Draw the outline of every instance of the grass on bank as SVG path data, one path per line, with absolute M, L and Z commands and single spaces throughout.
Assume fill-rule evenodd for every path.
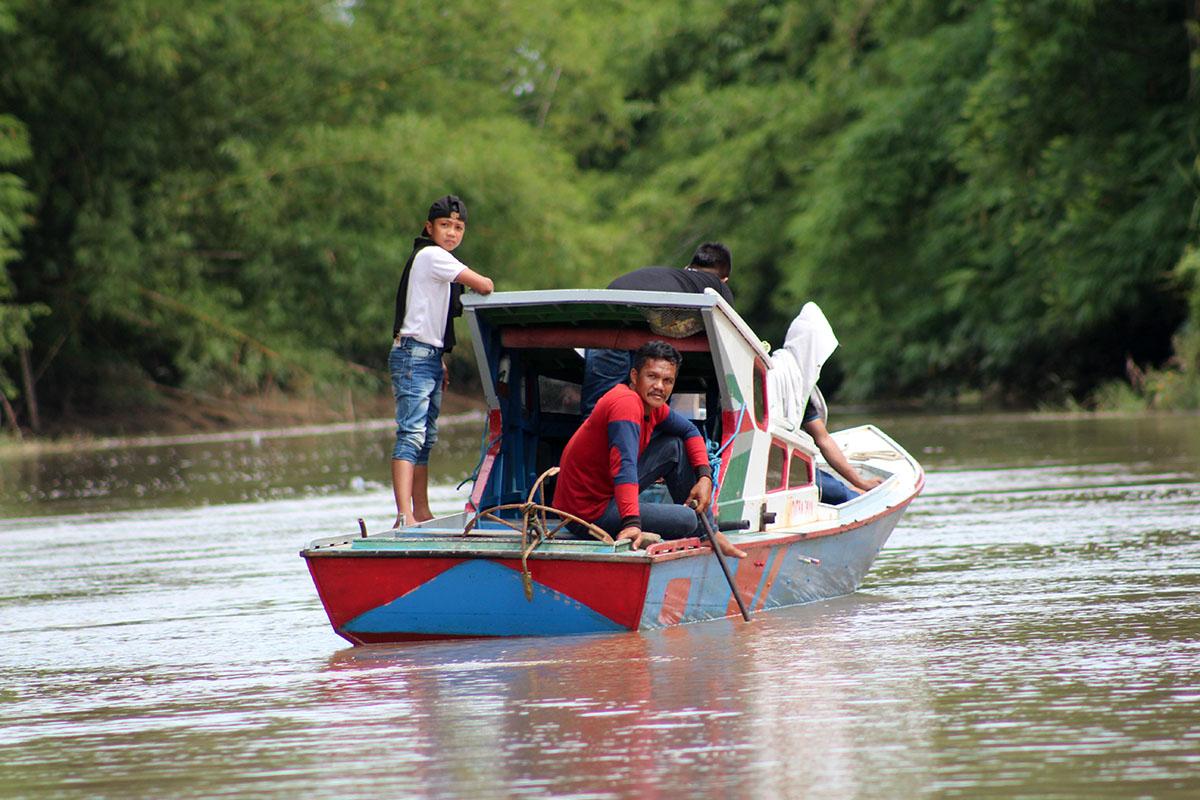
M 1174 410 L 1200 410 L 1200 331 L 1192 330 L 1176 336 L 1174 340 L 1175 353 L 1164 367 L 1143 370 L 1131 362 L 1127 364 L 1127 379 L 1123 381 L 1111 381 L 1098 388 L 1090 397 L 1089 408 L 1107 411 Z

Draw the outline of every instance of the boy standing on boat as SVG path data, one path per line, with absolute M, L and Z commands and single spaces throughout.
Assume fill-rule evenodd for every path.
M 462 313 L 459 298 L 464 285 L 484 295 L 493 292 L 494 281 L 470 269 L 451 254 L 464 238 L 467 215 L 465 204 L 455 195 L 447 195 L 432 203 L 421 235 L 416 240 L 402 274 L 396 298 L 392 348 L 388 357 L 396 406 L 396 437 L 391 466 L 397 517 L 394 528 L 432 518 L 428 500 L 428 464 L 430 451 L 437 440 L 437 423 L 443 391 L 448 381 L 443 355 L 454 347 L 453 317 Z
M 652 531 L 670 540 L 698 535 L 700 524 L 696 511 L 682 504 L 695 502 L 697 510 L 711 516 L 710 506 L 713 484 L 705 441 L 693 423 L 667 406 L 682 358 L 677 349 L 662 341 L 650 341 L 636 351 L 626 381 L 608 390 L 563 450 L 554 498 L 555 507 L 595 524 L 618 539 L 630 539 L 634 550 L 643 545 L 644 531 Z M 639 503 L 639 492 L 662 477 L 675 503 Z M 746 555 L 718 532 L 715 543 L 725 555 L 741 558 Z
M 659 266 L 645 267 L 618 277 L 608 285 L 607 289 L 643 291 L 703 293 L 706 288 L 714 288 L 728 303 L 733 304 L 733 295 L 727 284 L 731 271 L 731 254 L 728 248 L 720 242 L 706 242 L 698 247 L 688 265 L 681 269 Z M 587 418 L 602 395 L 614 386 L 627 380 L 631 365 L 632 352 L 623 350 L 593 349 L 585 351 L 584 377 L 581 389 L 581 414 Z

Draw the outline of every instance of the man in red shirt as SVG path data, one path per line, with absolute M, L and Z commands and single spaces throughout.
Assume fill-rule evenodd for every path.
M 555 507 L 595 524 L 620 540 L 631 539 L 634 550 L 643 544 L 643 531 L 651 531 L 671 540 L 700 534 L 700 523 L 694 510 L 682 504 L 694 501 L 698 510 L 712 518 L 709 508 L 713 486 L 705 441 L 693 423 L 667 406 L 682 358 L 676 349 L 663 341 L 650 341 L 635 352 L 628 384 L 618 384 L 604 394 L 563 451 L 554 497 Z M 662 477 L 675 503 L 639 503 L 639 492 Z M 718 532 L 716 544 L 725 555 L 740 558 L 746 555 Z

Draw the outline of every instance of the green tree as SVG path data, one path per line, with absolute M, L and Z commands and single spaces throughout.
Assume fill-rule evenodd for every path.
M 11 428 L 17 429 L 16 413 L 10 401 L 18 395 L 17 385 L 9 371 L 15 365 L 20 364 L 27 378 L 31 379 L 28 352 L 30 345 L 28 333 L 35 316 L 46 312 L 45 307 L 39 304 L 21 304 L 14 301 L 15 291 L 6 265 L 18 255 L 15 245 L 19 242 L 21 229 L 28 223 L 27 210 L 33 199 L 19 176 L 4 169 L 28 159 L 30 152 L 26 131 L 19 121 L 10 116 L 0 114 L 0 393 L 4 417 Z
M 679 253 L 697 239 L 719 236 L 734 245 L 739 306 L 775 341 L 803 299 L 820 300 L 842 337 L 847 393 L 860 397 L 962 392 L 977 389 L 1023 402 L 1068 393 L 1083 397 L 1103 377 L 1121 373 L 1127 358 L 1161 363 L 1186 312 L 1181 293 L 1169 277 L 1188 237 L 1188 215 L 1198 193 L 1190 171 L 1195 105 L 1188 101 L 1187 5 L 1156 3 L 866 2 L 825 6 L 765 0 L 693 5 L 641 60 L 647 85 L 638 96 L 651 105 L 621 166 L 639 180 L 620 209 L 642 221 L 658 253 Z
M 0 43 L 0 99 L 27 123 L 35 147 L 25 179 L 37 200 L 36 218 L 18 261 L 18 293 L 54 309 L 35 329 L 35 345 L 54 357 L 42 380 L 58 414 L 145 401 L 157 384 L 210 392 L 353 382 L 383 367 L 397 276 L 430 199 L 451 190 L 466 197 L 474 214 L 463 256 L 509 288 L 574 283 L 611 252 L 606 225 L 596 224 L 593 196 L 568 155 L 524 117 L 513 81 L 528 58 L 522 53 L 546 3 L 513 3 L 500 14 L 476 7 L 448 13 L 441 3 L 335 3 L 301 0 L 283 3 L 225 0 L 188 4 L 129 0 L 77 8 L 69 2 L 19 3 Z
M 461 256 L 506 288 L 603 286 L 612 276 L 647 263 L 680 264 L 700 240 L 721 239 L 733 246 L 736 305 L 761 334 L 776 342 L 803 301 L 820 301 L 840 334 L 844 394 L 862 397 L 986 394 L 1022 402 L 1085 395 L 1098 383 L 1122 373 L 1126 362 L 1162 364 L 1187 317 L 1195 328 L 1196 169 L 1195 4 L 1161 2 L 962 0 L 733 0 L 520 0 L 450 7 L 434 2 L 202 0 L 184 5 L 159 0 L 0 0 L 0 260 L 0 390 L 59 417 L 135 407 L 166 391 L 230 393 L 352 385 L 380 390 L 397 274 L 430 199 L 450 190 L 465 197 L 473 213 Z
M 29 160 L 31 153 L 28 132 L 18 118 L 0 112 L 0 397 L 4 417 L 12 429 L 17 429 L 16 413 L 10 402 L 19 392 L 11 370 L 20 369 L 26 381 L 32 381 L 29 358 L 29 331 L 35 317 L 47 310 L 41 304 L 16 302 L 16 292 L 6 266 L 20 254 L 17 249 L 22 229 L 31 222 L 27 213 L 34 199 L 21 177 L 11 169 Z M 14 30 L 16 23 L 9 4 L 0 2 L 0 37 Z

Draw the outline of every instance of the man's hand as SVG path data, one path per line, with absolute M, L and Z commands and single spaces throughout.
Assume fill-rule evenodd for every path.
M 636 550 L 642 549 L 644 532 L 637 526 L 631 526 L 622 530 L 618 536 L 617 541 L 628 539 L 633 540 L 631 544 L 631 549 Z
M 685 504 L 694 508 L 702 514 L 706 511 L 711 501 L 713 485 L 712 479 L 706 476 L 700 477 L 692 488 Z
M 865 477 L 857 470 L 853 470 L 854 480 L 854 491 L 863 494 L 870 491 L 883 482 L 882 477 Z
M 447 391 L 450 384 L 449 373 L 445 357 L 442 357 L 443 377 L 442 390 Z

